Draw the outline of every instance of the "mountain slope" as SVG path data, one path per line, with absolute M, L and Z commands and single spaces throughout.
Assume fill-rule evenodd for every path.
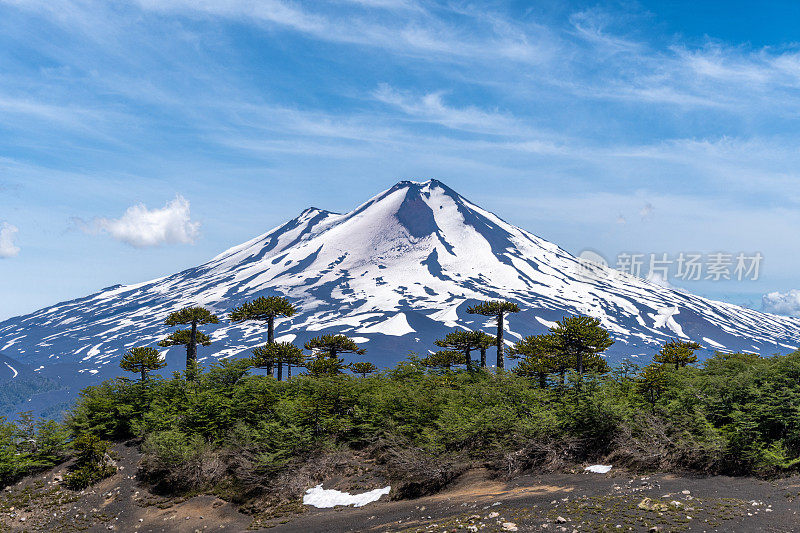
M 520 303 L 524 312 L 510 317 L 508 340 L 542 331 L 565 314 L 580 313 L 598 317 L 617 341 L 611 355 L 650 355 L 658 344 L 671 337 L 688 337 L 711 349 L 745 350 L 768 353 L 790 351 L 800 344 L 800 320 L 763 313 L 669 289 L 580 260 L 555 245 L 510 224 L 475 205 L 436 180 L 420 183 L 403 181 L 344 215 L 313 208 L 271 231 L 228 250 L 204 264 L 170 276 L 138 284 L 110 287 L 93 295 L 60 304 L 0 323 L 0 351 L 35 368 L 69 364 L 82 378 L 118 374 L 117 359 L 130 346 L 152 344 L 169 331 L 161 324 L 169 312 L 188 305 L 204 305 L 222 316 L 240 302 L 262 295 L 282 294 L 297 304 L 301 312 L 277 323 L 277 339 L 301 341 L 324 332 L 342 332 L 365 344 L 368 359 L 384 365 L 404 358 L 409 351 L 426 352 L 436 338 L 455 327 L 493 327 L 481 317 L 466 314 L 466 308 L 478 300 L 503 298 Z M 200 358 L 236 355 L 264 341 L 264 327 L 256 323 L 232 324 L 224 320 L 217 326 L 207 327 L 214 345 L 200 350 Z M 168 350 L 168 361 L 176 370 L 185 356 L 181 346 Z

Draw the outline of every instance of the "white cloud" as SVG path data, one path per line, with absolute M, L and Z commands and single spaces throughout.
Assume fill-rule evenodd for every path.
M 777 291 L 766 294 L 762 296 L 762 310 L 768 312 L 782 315 L 795 316 L 800 317 L 800 290 L 796 289 L 792 289 L 783 293 Z
M 190 217 L 190 205 L 188 200 L 179 195 L 175 199 L 167 203 L 163 208 L 150 210 L 142 203 L 129 207 L 119 219 L 112 219 L 101 217 L 93 219 L 90 223 L 80 223 L 81 227 L 85 232 L 94 234 L 105 233 L 117 240 L 138 248 L 154 246 L 165 244 L 178 244 L 193 243 L 199 233 L 200 223 L 192 221 Z
M 0 226 L 0 258 L 9 258 L 18 255 L 20 248 L 14 244 L 15 237 L 18 232 L 18 228 L 4 221 Z

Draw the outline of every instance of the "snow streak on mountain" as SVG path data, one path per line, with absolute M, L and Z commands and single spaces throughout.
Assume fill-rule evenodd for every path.
M 524 310 L 507 321 L 509 343 L 524 335 L 544 332 L 556 319 L 575 312 L 599 318 L 617 342 L 609 357 L 650 356 L 661 342 L 672 337 L 693 339 L 709 349 L 743 350 L 767 353 L 788 352 L 800 345 L 800 319 L 771 315 L 669 289 L 599 266 L 585 263 L 555 245 L 510 224 L 475 205 L 435 179 L 422 183 L 403 181 L 344 215 L 313 208 L 307 209 L 296 218 L 197 267 L 170 276 L 138 284 L 111 287 L 87 297 L 63 303 L 0 323 L 0 352 L 37 370 L 57 365 L 63 378 L 67 369 L 84 376 L 118 375 L 117 360 L 125 350 L 135 345 L 152 345 L 169 331 L 162 323 L 167 314 L 184 306 L 203 305 L 224 317 L 232 307 L 260 295 L 283 295 L 300 308 L 298 315 L 278 322 L 276 333 L 278 340 L 302 341 L 321 333 L 332 332 L 348 334 L 367 348 L 367 359 L 384 365 L 404 358 L 411 350 L 422 354 L 433 347 L 433 341 L 454 328 L 482 328 L 491 332 L 492 325 L 466 311 L 468 306 L 486 298 L 516 301 Z M 237 355 L 265 341 L 265 327 L 257 323 L 232 324 L 224 320 L 217 326 L 207 327 L 214 345 L 199 350 L 200 359 Z M 168 361 L 177 366 L 184 359 L 182 346 L 168 352 Z

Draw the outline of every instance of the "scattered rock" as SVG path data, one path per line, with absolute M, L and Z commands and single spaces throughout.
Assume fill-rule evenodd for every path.
M 668 510 L 668 506 L 665 504 L 659 502 L 655 502 L 649 498 L 644 498 L 638 505 L 637 507 L 644 510 L 652 511 L 663 512 Z

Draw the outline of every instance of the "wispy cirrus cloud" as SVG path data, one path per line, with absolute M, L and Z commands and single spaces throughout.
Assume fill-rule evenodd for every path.
M 454 24 L 434 15 L 420 3 L 411 1 L 373 0 L 341 2 L 331 4 L 304 2 L 289 2 L 281 0 L 232 0 L 225 2 L 210 0 L 133 0 L 144 10 L 166 13 L 182 13 L 197 16 L 214 16 L 270 25 L 327 41 L 385 49 L 404 54 L 434 53 L 443 55 L 444 60 L 485 58 L 489 55 L 499 54 L 507 59 L 539 61 L 549 57 L 549 43 L 533 36 L 530 32 L 495 31 L 515 27 L 507 24 L 497 24 L 504 19 L 495 17 L 485 9 L 480 20 L 469 19 L 463 24 Z M 408 18 L 398 20 L 392 13 L 386 14 L 385 10 L 393 11 L 400 8 L 407 12 Z M 339 9 L 346 5 L 350 3 L 351 9 Z M 463 14 L 469 11 L 455 10 Z
M 419 121 L 439 124 L 450 129 L 481 133 L 489 133 L 509 135 L 518 134 L 524 127 L 517 119 L 510 115 L 494 111 L 486 111 L 473 106 L 468 106 L 460 108 L 446 105 L 443 92 L 428 93 L 418 96 L 396 90 L 387 84 L 382 84 L 373 94 L 377 100 L 394 107 L 410 117 Z
M 196 240 L 190 215 L 152 232 L 140 230 L 152 209 L 114 218 L 90 219 L 110 202 L 122 213 L 135 197 L 186 190 L 186 174 L 199 176 L 193 184 L 192 209 L 204 217 L 204 247 L 226 217 L 201 203 L 221 197 L 251 202 L 254 188 L 264 195 L 264 204 L 248 215 L 272 223 L 270 206 L 285 207 L 287 198 L 314 193 L 319 182 L 345 184 L 325 191 L 336 208 L 403 175 L 434 175 L 499 212 L 504 205 L 497 186 L 486 192 L 487 178 L 516 191 L 520 216 L 534 208 L 547 217 L 529 218 L 539 232 L 570 243 L 560 226 L 572 227 L 579 237 L 601 234 L 626 242 L 641 223 L 641 207 L 652 201 L 660 224 L 648 224 L 647 243 L 674 243 L 669 236 L 676 230 L 699 247 L 734 233 L 746 239 L 788 233 L 768 230 L 800 208 L 800 73 L 800 48 L 796 45 L 762 46 L 664 33 L 652 14 L 629 14 L 637 8 L 567 6 L 552 16 L 537 5 L 396 0 L 160 0 L 0 0 L 0 103 L 3 156 L 16 163 L 0 168 L 2 183 L 26 185 L 17 199 L 0 195 L 0 209 L 7 213 L 51 200 L 42 213 L 64 204 L 55 224 L 79 212 L 92 230 L 134 245 Z M 236 232 L 217 235 L 213 252 L 242 237 Z M 702 228 L 693 228 L 671 212 L 692 219 L 702 213 Z M 29 244 L 31 226 L 15 218 Z M 128 180 L 139 185 L 136 192 L 120 185 Z M 782 272 L 797 272 L 787 260 Z

